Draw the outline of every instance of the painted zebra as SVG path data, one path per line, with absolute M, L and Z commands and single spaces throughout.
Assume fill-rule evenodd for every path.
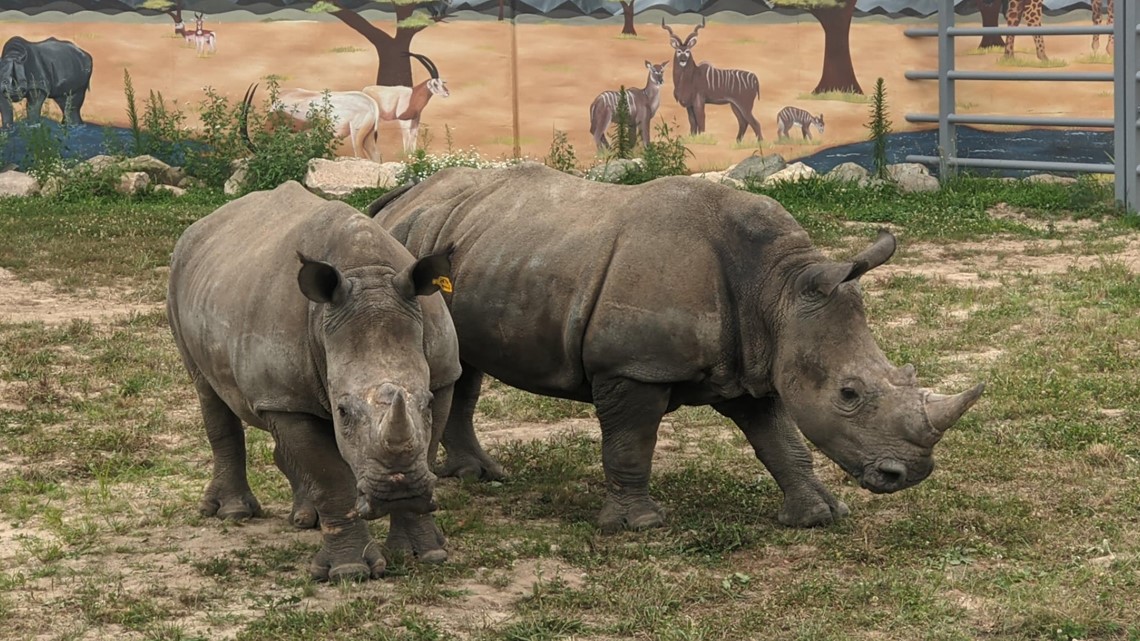
M 815 125 L 820 134 L 824 133 L 824 117 L 822 113 L 816 116 L 804 109 L 792 106 L 786 106 L 777 114 L 777 126 L 778 138 L 789 138 L 791 129 L 795 125 L 800 125 L 803 139 L 811 140 L 810 126 Z
M 705 114 L 704 109 L 706 104 L 729 104 L 738 122 L 737 142 L 741 141 L 750 125 L 759 140 L 763 140 L 761 126 L 752 113 L 753 104 L 759 97 L 759 82 L 756 74 L 745 70 L 717 68 L 706 62 L 696 64 L 692 58 L 692 48 L 697 44 L 697 33 L 705 24 L 698 25 L 683 41 L 662 21 L 661 27 L 670 34 L 670 43 L 675 51 L 673 61 L 674 96 L 678 103 L 686 109 L 690 125 L 690 133 L 694 135 L 705 132 Z
M 626 89 L 627 102 L 631 119 L 641 137 L 642 144 L 648 144 L 650 140 L 650 126 L 660 104 L 660 88 L 664 81 L 664 70 L 669 61 L 657 65 L 645 60 L 648 73 L 645 87 L 641 89 L 632 88 Z M 599 152 L 609 147 L 606 132 L 617 111 L 620 91 L 603 91 L 595 98 L 590 107 L 590 128 Z

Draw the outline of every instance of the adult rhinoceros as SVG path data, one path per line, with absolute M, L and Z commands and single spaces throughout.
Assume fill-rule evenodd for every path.
M 594 403 L 600 423 L 607 495 L 599 520 L 604 531 L 660 525 L 663 512 L 648 494 L 651 460 L 661 416 L 683 405 L 709 405 L 738 424 L 785 494 L 778 520 L 793 527 L 825 524 L 849 512 L 818 480 L 800 431 L 869 491 L 893 492 L 918 483 L 932 473 L 932 448 L 983 392 L 983 385 L 951 397 L 918 387 L 913 366 L 895 367 L 885 358 L 868 329 L 857 278 L 892 257 L 896 239 L 885 231 L 869 248 L 847 261 L 830 261 L 812 246 L 807 234 L 776 201 L 688 177 L 667 178 L 632 187 L 594 183 L 532 164 L 500 170 L 449 169 L 374 203 L 370 212 L 417 256 L 427 256 L 453 245 L 454 294 L 446 298 L 458 333 L 463 371 L 443 440 L 448 455 L 444 473 L 498 476 L 502 470 L 478 445 L 471 422 L 483 372 L 529 392 Z
M 202 514 L 237 519 L 260 515 L 261 507 L 247 484 L 243 422 L 270 431 L 276 441 L 275 461 L 290 481 L 295 496 L 291 521 L 299 527 L 322 526 L 323 545 L 310 566 L 314 579 L 379 577 L 386 565 L 363 520 L 391 513 L 390 546 L 408 548 L 425 560 L 444 560 L 443 539 L 430 514 L 435 476 L 428 470 L 448 415 L 453 386 L 460 373 L 456 335 L 443 301 L 436 293 L 450 267 L 445 250 L 416 260 L 372 219 L 342 203 L 326 202 L 292 181 L 272 191 L 254 193 L 227 204 L 190 226 L 177 242 L 172 256 L 167 310 L 174 337 L 197 392 L 214 457 L 213 477 L 202 503 Z
M 39 120 L 44 102 L 49 98 L 55 101 L 63 113 L 63 121 L 68 124 L 82 124 L 81 109 L 88 91 L 93 70 L 93 59 L 88 53 L 73 43 L 52 38 L 32 43 L 18 35 L 7 40 L 0 54 L 0 127 L 13 123 L 13 103 L 28 100 L 27 119 L 31 123 Z

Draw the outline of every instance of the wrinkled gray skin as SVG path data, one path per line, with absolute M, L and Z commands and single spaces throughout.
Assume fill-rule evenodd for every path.
M 415 259 L 371 219 L 343 203 L 327 202 L 291 181 L 272 191 L 253 193 L 225 205 L 186 229 L 172 255 L 167 307 L 174 338 L 197 391 L 214 458 L 214 472 L 201 506 L 202 514 L 240 520 L 262 514 L 247 482 L 243 422 L 270 431 L 276 441 L 275 462 L 289 479 L 295 496 L 291 520 L 297 527 L 322 527 L 323 545 L 310 566 L 316 580 L 378 578 L 386 565 L 363 520 L 392 514 L 388 548 L 403 548 L 430 562 L 445 560 L 444 539 L 430 514 L 435 477 L 429 468 L 447 419 L 454 384 L 460 373 L 455 331 L 434 280 L 450 270 L 446 250 Z
M 8 126 L 14 122 L 13 104 L 26 99 L 28 103 L 27 122 L 34 123 L 40 119 L 44 102 L 49 98 L 56 102 L 63 114 L 65 124 L 82 124 L 81 109 L 90 86 L 90 80 L 93 70 L 93 61 L 90 55 L 73 43 L 52 38 L 37 42 L 30 42 L 16 35 L 8 40 L 0 53 L 0 126 Z
M 458 333 L 463 369 L 443 441 L 448 454 L 443 474 L 498 477 L 503 471 L 478 445 L 471 422 L 482 371 L 529 392 L 594 403 L 600 423 L 607 496 L 599 521 L 604 531 L 659 525 L 664 514 L 648 494 L 651 460 L 661 416 L 683 405 L 710 405 L 737 424 L 785 494 L 778 521 L 791 526 L 824 525 L 849 512 L 817 479 L 801 432 L 869 491 L 893 492 L 918 483 L 932 473 L 932 447 L 982 393 L 982 385 L 956 396 L 942 396 L 918 387 L 913 366 L 895 367 L 885 358 L 868 329 L 857 278 L 891 257 L 896 240 L 884 231 L 870 248 L 846 262 L 825 259 L 794 219 L 774 200 L 687 177 L 665 178 L 635 187 L 588 182 L 535 164 L 497 170 L 446 169 L 401 194 L 385 195 L 369 211 L 417 256 L 429 255 L 453 243 L 454 295 L 445 295 Z

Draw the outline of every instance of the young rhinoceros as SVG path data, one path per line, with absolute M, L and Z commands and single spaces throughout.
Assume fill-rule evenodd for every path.
M 460 373 L 455 331 L 438 290 L 450 268 L 446 249 L 416 259 L 373 220 L 345 204 L 322 200 L 292 181 L 272 191 L 254 193 L 227 204 L 188 227 L 177 243 L 172 256 L 167 311 L 176 343 L 196 389 L 214 457 L 213 477 L 202 503 L 202 514 L 237 519 L 260 515 L 261 510 L 247 483 L 243 422 L 270 431 L 276 441 L 274 460 L 290 481 L 295 496 L 291 521 L 298 527 L 322 526 L 323 544 L 310 567 L 314 579 L 379 578 L 386 564 L 363 519 L 391 514 L 389 546 L 404 548 L 431 562 L 445 560 L 444 541 L 431 516 L 435 477 L 429 468 L 450 408 L 453 386 Z
M 594 403 L 600 423 L 607 495 L 599 522 L 605 531 L 659 525 L 664 515 L 648 493 L 652 453 L 661 416 L 683 405 L 710 405 L 739 426 L 785 494 L 778 520 L 793 527 L 825 524 L 849 512 L 818 480 L 800 431 L 871 492 L 892 492 L 914 485 L 932 473 L 932 446 L 982 394 L 983 385 L 950 397 L 918 387 L 913 366 L 895 367 L 884 357 L 867 326 L 857 278 L 892 257 L 896 240 L 885 231 L 866 251 L 843 263 L 825 259 L 794 219 L 774 200 L 687 177 L 665 178 L 637 186 L 616 186 L 582 180 L 537 164 L 495 170 L 447 169 L 409 189 L 382 197 L 369 211 L 417 256 L 428 256 L 454 244 L 453 267 L 454 293 L 446 297 L 458 333 L 463 370 L 442 442 L 448 453 L 444 473 L 495 477 L 503 471 L 478 445 L 471 423 L 482 371 L 529 392 Z

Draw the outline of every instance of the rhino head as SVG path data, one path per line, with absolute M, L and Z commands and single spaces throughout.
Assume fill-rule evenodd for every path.
M 449 252 L 427 256 L 398 271 L 385 266 L 370 266 L 341 271 L 332 264 L 300 256 L 302 265 L 297 278 L 302 292 L 321 310 L 314 319 L 316 336 L 323 344 L 325 359 L 325 384 L 338 450 L 353 472 L 358 486 L 355 506 L 348 516 L 373 519 L 395 511 L 430 512 L 436 508 L 431 498 L 436 478 L 429 469 L 428 453 L 432 442 L 432 397 L 429 366 L 424 352 L 423 319 L 417 297 L 432 295 L 445 283 L 450 267 Z
M 16 102 L 26 97 L 28 86 L 24 68 L 24 63 L 26 59 L 26 51 L 18 49 L 7 51 L 0 59 L 0 93 L 10 101 Z
M 788 281 L 782 297 L 781 339 L 775 357 L 775 387 L 804 435 L 865 488 L 876 493 L 894 492 L 919 483 L 933 471 L 932 448 L 983 393 L 984 383 L 949 397 L 918 386 L 914 366 L 894 367 L 876 344 L 867 325 L 863 303 L 857 279 L 871 269 L 885 263 L 895 251 L 895 238 L 884 230 L 873 245 L 847 262 L 816 262 L 798 271 Z

